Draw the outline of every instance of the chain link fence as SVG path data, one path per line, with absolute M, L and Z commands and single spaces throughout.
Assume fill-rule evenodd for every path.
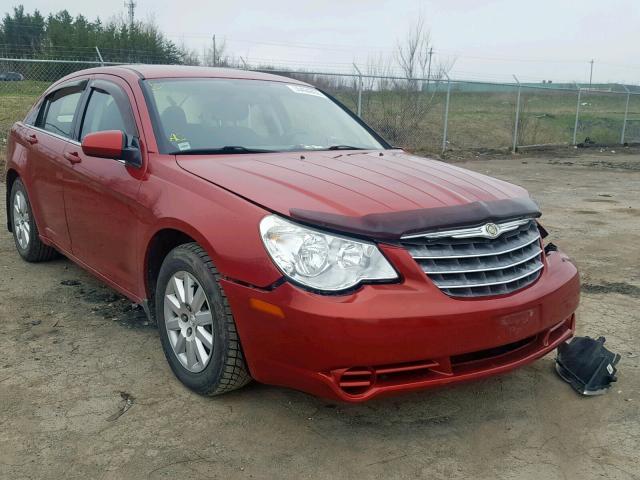
M 617 84 L 588 88 L 575 84 L 526 84 L 516 81 L 512 84 L 475 82 L 447 79 L 415 79 L 309 72 L 305 73 L 278 71 L 281 75 L 287 75 L 313 84 L 338 98 L 393 144 L 416 151 L 443 153 L 450 151 L 500 151 L 531 147 L 573 145 L 611 145 L 640 143 L 640 87 L 631 92 L 626 86 Z
M 590 89 L 579 85 L 563 84 L 493 83 L 472 82 L 441 78 L 436 79 L 391 77 L 370 75 L 270 70 L 262 70 L 295 78 L 315 85 L 338 99 L 361 117 L 392 144 L 412 151 L 445 154 L 449 152 L 482 151 L 506 151 L 533 146 L 590 144 L 612 145 L 640 143 L 640 88 L 614 84 Z M 41 93 L 54 81 L 74 71 L 99 66 L 101 62 L 18 59 L 0 58 L 0 140 L 4 147 L 7 133 L 13 122 L 22 118 Z

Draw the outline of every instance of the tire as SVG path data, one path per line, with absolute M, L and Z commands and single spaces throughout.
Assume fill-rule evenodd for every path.
M 239 388 L 250 382 L 251 378 L 244 359 L 234 320 L 226 297 L 219 283 L 220 276 L 205 250 L 194 242 L 175 247 L 164 260 L 159 273 L 155 296 L 155 312 L 162 345 L 167 360 L 176 377 L 187 387 L 202 395 L 219 395 Z M 199 307 L 203 293 L 204 299 Z
M 9 209 L 14 241 L 17 249 L 21 257 L 28 262 L 41 262 L 50 260 L 54 258 L 58 255 L 57 251 L 53 248 L 44 244 L 40 239 L 38 229 L 35 221 L 27 192 L 21 180 L 18 178 L 13 182 L 10 195 Z

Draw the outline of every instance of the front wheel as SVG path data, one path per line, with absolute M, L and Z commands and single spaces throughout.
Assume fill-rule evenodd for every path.
M 198 393 L 206 395 L 217 395 L 242 387 L 251 380 L 243 356 L 233 317 L 225 295 L 219 284 L 219 275 L 207 253 L 197 243 L 189 243 L 177 247 L 168 254 L 163 263 L 158 278 L 155 299 L 155 309 L 163 350 L 172 370 L 181 382 Z

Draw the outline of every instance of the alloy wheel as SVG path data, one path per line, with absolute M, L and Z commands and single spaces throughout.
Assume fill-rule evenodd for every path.
M 22 250 L 26 250 L 29 246 L 31 235 L 31 231 L 30 218 L 26 198 L 22 191 L 18 190 L 15 194 L 13 200 L 13 225 L 17 240 L 19 245 Z
M 180 271 L 173 274 L 165 288 L 164 307 L 164 319 L 168 337 L 174 353 L 184 368 L 193 373 L 198 373 L 205 369 L 209 362 L 213 352 L 213 319 L 210 305 L 203 288 L 196 278 L 186 271 Z

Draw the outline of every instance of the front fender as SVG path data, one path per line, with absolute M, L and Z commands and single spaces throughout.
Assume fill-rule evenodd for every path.
M 229 279 L 259 287 L 268 287 L 283 276 L 272 262 L 263 246 L 259 233 L 259 222 L 268 212 L 260 207 L 222 188 L 186 172 L 173 163 L 155 161 L 153 170 L 141 186 L 139 200 L 142 205 L 146 205 L 147 217 L 142 219 L 141 248 L 139 258 L 144 259 L 141 277 L 144 283 L 148 250 L 151 241 L 158 232 L 165 229 L 177 230 L 191 237 L 206 250 L 220 274 Z

